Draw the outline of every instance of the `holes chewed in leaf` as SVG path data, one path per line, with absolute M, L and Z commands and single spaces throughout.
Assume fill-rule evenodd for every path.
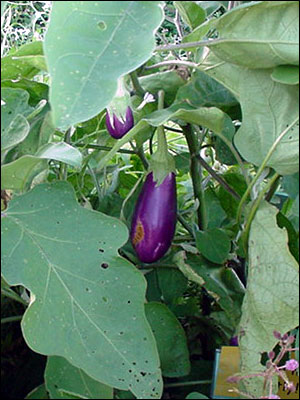
M 100 30 L 103 31 L 107 29 L 107 27 L 106 23 L 102 20 L 100 21 L 98 21 L 97 25 Z

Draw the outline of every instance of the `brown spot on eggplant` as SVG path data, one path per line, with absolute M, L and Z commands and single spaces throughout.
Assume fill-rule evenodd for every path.
M 142 224 L 140 220 L 141 219 L 138 219 L 137 224 L 135 228 L 135 232 L 133 238 L 132 237 L 132 242 L 133 246 L 135 246 L 140 242 L 143 240 L 144 236 L 144 229 Z

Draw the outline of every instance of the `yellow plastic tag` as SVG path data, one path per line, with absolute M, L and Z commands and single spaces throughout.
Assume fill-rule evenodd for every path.
M 227 382 L 227 378 L 239 372 L 240 354 L 239 347 L 235 346 L 225 346 L 221 348 L 219 364 L 216 381 L 215 389 L 213 398 L 238 398 L 241 396 L 235 392 L 231 392 L 228 390 L 238 386 Z M 282 399 L 299 399 L 299 376 L 297 372 L 286 371 L 287 376 L 289 381 L 293 382 L 296 388 L 296 393 L 288 392 L 284 390 L 284 382 L 279 378 L 279 388 L 278 395 Z

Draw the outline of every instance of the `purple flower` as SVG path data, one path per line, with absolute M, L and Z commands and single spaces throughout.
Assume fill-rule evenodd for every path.
M 124 119 L 119 120 L 115 114 L 113 114 L 113 122 L 112 124 L 111 119 L 108 111 L 107 110 L 106 117 L 106 125 L 107 129 L 111 136 L 115 138 L 115 139 L 119 139 L 121 138 L 133 127 L 134 123 L 133 114 L 131 108 L 128 106 L 126 110 L 125 119 L 123 120 Z
M 295 371 L 299 366 L 299 364 L 297 360 L 291 359 L 292 360 L 288 360 L 285 365 L 286 370 L 293 371 Z

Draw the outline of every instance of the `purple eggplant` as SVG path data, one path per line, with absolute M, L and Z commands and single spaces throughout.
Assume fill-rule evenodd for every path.
M 158 187 L 153 179 L 153 174 L 151 171 L 147 176 L 136 205 L 132 221 L 130 237 L 133 246 L 139 259 L 143 262 L 148 263 L 152 263 L 158 260 L 166 253 L 170 246 L 175 232 L 177 213 L 176 182 L 174 173 L 168 173 L 162 183 Z
M 128 106 L 126 110 L 125 117 L 120 119 L 119 120 L 115 114 L 113 114 L 112 121 L 108 111 L 107 110 L 106 117 L 106 125 L 107 129 L 111 136 L 115 138 L 115 139 L 119 139 L 123 137 L 130 129 L 132 129 L 134 122 L 133 114 L 131 108 Z

